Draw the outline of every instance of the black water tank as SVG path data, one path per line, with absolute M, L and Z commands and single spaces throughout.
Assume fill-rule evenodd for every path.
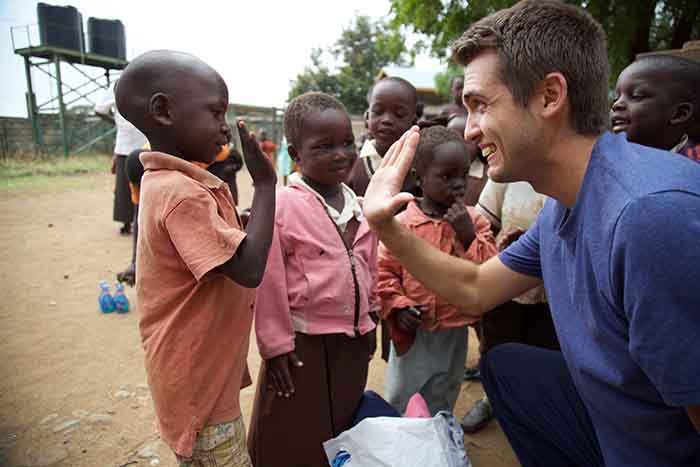
M 90 53 L 102 55 L 125 60 L 126 56 L 125 29 L 120 20 L 101 19 L 92 17 L 88 19 L 88 40 Z
M 70 49 L 80 51 L 84 51 L 82 16 L 76 8 L 71 6 L 55 6 L 42 3 L 38 3 L 37 8 L 41 45 Z

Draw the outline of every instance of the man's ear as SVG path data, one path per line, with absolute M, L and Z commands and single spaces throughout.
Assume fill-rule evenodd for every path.
M 568 84 L 563 74 L 559 72 L 554 72 L 546 75 L 539 85 L 536 100 L 537 108 L 535 109 L 542 117 L 547 118 L 560 114 L 567 105 L 568 95 Z
M 151 117 L 152 118 L 161 125 L 168 126 L 172 125 L 172 118 L 170 110 L 170 99 L 168 95 L 163 93 L 156 93 L 150 97 L 148 105 L 148 111 Z
M 297 149 L 293 144 L 289 144 L 287 148 L 288 154 L 289 152 L 290 157 L 294 162 L 298 164 L 299 162 L 298 150 Z
M 688 123 L 691 119 L 694 114 L 694 107 L 692 103 L 688 102 L 682 102 L 677 105 L 673 113 L 669 123 L 673 125 L 682 125 Z

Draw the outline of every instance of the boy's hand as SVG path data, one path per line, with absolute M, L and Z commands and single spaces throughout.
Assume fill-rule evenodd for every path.
M 407 307 L 396 310 L 396 323 L 400 330 L 407 333 L 413 333 L 421 324 L 421 311 L 414 307 Z
M 277 176 L 274 168 L 269 158 L 262 152 L 254 134 L 249 132 L 242 120 L 237 120 L 237 126 L 243 150 L 243 156 L 246 165 L 255 185 L 266 185 L 274 187 L 277 181 Z
M 303 366 L 303 362 L 299 359 L 294 351 L 267 360 L 268 383 L 268 387 L 275 391 L 277 396 L 288 398 L 294 394 L 295 390 L 290 370 L 290 366 L 298 368 Z
M 505 234 L 499 241 L 497 245 L 498 250 L 501 251 L 505 250 L 509 245 L 513 243 L 521 237 L 527 230 L 521 228 L 517 228 L 510 231 Z
M 376 328 L 366 334 L 366 338 L 368 339 L 369 349 L 369 359 L 371 360 L 373 357 L 376 351 L 377 345 L 377 333 Z
M 462 198 L 458 198 L 448 210 L 444 217 L 451 225 L 454 229 L 458 238 L 466 250 L 471 244 L 475 237 L 474 225 Z

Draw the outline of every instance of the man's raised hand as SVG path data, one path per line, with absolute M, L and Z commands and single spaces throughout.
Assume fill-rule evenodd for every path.
M 392 220 L 396 212 L 404 205 L 413 199 L 413 194 L 401 192 L 402 185 L 411 167 L 419 139 L 418 127 L 414 126 L 392 145 L 383 158 L 382 162 L 377 170 L 373 175 L 365 193 L 363 205 L 363 212 L 371 226 L 376 229 Z

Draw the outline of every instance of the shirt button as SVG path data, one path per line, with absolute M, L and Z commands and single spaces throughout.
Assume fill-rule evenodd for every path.
M 345 304 L 344 309 L 345 313 L 348 314 L 350 313 L 350 306 L 346 305 Z

